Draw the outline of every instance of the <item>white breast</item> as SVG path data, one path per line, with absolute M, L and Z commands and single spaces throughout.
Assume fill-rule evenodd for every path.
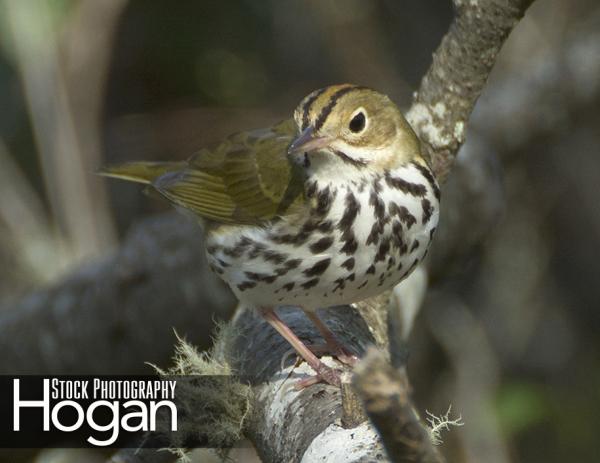
M 426 253 L 438 222 L 439 212 L 439 191 L 435 181 L 425 168 L 416 164 L 409 164 L 384 174 L 371 174 L 353 182 L 317 182 L 314 195 L 323 195 L 327 204 L 325 213 L 319 215 L 314 208 L 300 224 L 292 225 L 281 221 L 259 226 L 249 226 L 209 236 L 207 242 L 208 255 L 211 266 L 230 286 L 240 300 L 256 307 L 283 305 L 298 305 L 309 309 L 355 302 L 377 294 L 395 285 L 411 272 Z

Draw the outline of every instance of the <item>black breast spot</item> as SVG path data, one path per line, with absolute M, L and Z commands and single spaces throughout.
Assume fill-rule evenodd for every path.
M 399 177 L 393 177 L 390 172 L 386 172 L 385 176 L 385 180 L 389 187 L 399 190 L 406 194 L 418 197 L 424 197 L 427 192 L 426 186 L 422 184 L 409 182 Z
M 302 263 L 302 259 L 298 258 L 296 259 L 292 259 L 285 262 L 284 266 L 289 269 L 291 270 L 296 268 Z
M 284 262 L 289 256 L 287 254 L 278 252 L 273 250 L 266 250 L 263 255 L 263 258 L 268 262 L 272 262 L 276 264 L 280 264 Z
M 308 276 L 308 277 L 321 275 L 326 271 L 330 264 L 331 260 L 330 258 L 326 258 L 317 262 L 311 267 L 303 271 L 304 275 Z
M 295 282 L 291 282 L 284 285 L 283 285 L 281 289 L 284 289 L 289 292 L 290 291 L 294 288 L 295 284 Z
M 386 238 L 382 239 L 382 240 L 377 253 L 375 257 L 375 262 L 384 261 L 388 254 L 390 249 L 390 245 L 391 239 L 388 235 Z
M 329 186 L 328 186 L 317 193 L 317 203 L 316 207 L 315 212 L 318 216 L 322 216 L 326 215 L 329 211 L 331 207 L 333 200 L 336 195 L 336 190 L 331 190 Z
M 356 251 L 358 247 L 358 244 L 356 240 L 352 231 L 349 231 L 349 236 L 346 237 L 344 246 L 341 248 L 341 252 L 345 253 L 347 255 L 353 255 Z
M 347 269 L 347 270 L 351 270 L 353 269 L 355 265 L 355 261 L 354 257 L 351 257 L 347 259 L 340 265 L 343 267 Z
M 425 198 L 421 201 L 422 210 L 423 212 L 422 219 L 422 223 L 425 224 L 429 221 L 433 213 L 434 209 L 429 200 Z
M 416 219 L 408 210 L 405 206 L 399 206 L 394 202 L 389 202 L 389 211 L 390 215 L 398 217 L 402 223 L 403 222 L 406 226 L 408 230 L 416 223 Z
M 332 236 L 326 236 L 313 243 L 309 246 L 310 251 L 314 254 L 317 254 L 323 252 L 329 248 L 330 248 L 333 243 L 334 240 Z
M 337 228 L 344 233 L 348 231 L 353 224 L 360 210 L 360 204 L 354 195 L 353 192 L 348 189 L 345 200 L 345 204 L 346 208 L 342 217 L 338 223 Z
M 319 278 L 314 278 L 312 279 L 307 281 L 301 285 L 303 287 L 301 288 L 307 289 L 311 288 L 317 285 L 319 281 Z
M 255 287 L 257 283 L 255 282 L 249 281 L 247 281 L 237 285 L 237 287 L 240 291 L 244 291 Z
M 375 219 L 379 221 L 383 221 L 385 214 L 385 205 L 383 201 L 377 192 L 375 188 L 372 188 L 370 195 L 369 204 L 373 207 L 374 215 Z

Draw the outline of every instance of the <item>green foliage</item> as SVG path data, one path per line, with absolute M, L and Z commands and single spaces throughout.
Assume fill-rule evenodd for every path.
M 520 382 L 515 382 L 504 385 L 499 394 L 497 401 L 497 414 L 501 427 L 507 435 L 516 435 L 525 430 L 539 423 L 548 417 L 549 412 L 548 399 L 544 390 L 540 385 L 534 383 Z

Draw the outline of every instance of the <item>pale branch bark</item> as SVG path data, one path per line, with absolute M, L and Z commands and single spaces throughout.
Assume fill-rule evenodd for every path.
M 294 382 L 304 374 L 310 373 L 310 369 L 304 364 L 294 370 L 291 364 L 296 360 L 295 356 L 289 359 L 286 368 L 282 370 L 281 363 L 286 353 L 290 352 L 290 346 L 252 310 L 241 308 L 232 321 L 234 329 L 239 333 L 230 349 L 232 353 L 232 366 L 243 376 L 253 378 L 252 383 L 254 390 L 253 414 L 246 430 L 247 436 L 251 439 L 263 461 L 330 461 L 367 462 L 384 460 L 384 453 L 376 433 L 366 422 L 352 429 L 345 429 L 341 421 L 343 414 L 341 389 L 325 384 L 314 385 L 299 392 L 293 389 Z M 321 317 L 343 343 L 360 356 L 369 344 L 385 347 L 387 340 L 384 308 L 386 297 L 371 303 L 361 303 L 357 309 L 344 306 L 318 311 Z M 301 338 L 310 344 L 324 343 L 314 327 L 301 311 L 291 308 L 280 310 L 280 316 Z
M 221 282 L 209 272 L 205 264 L 201 228 L 175 212 L 161 218 L 145 220 L 131 232 L 117 253 L 80 269 L 56 286 L 38 291 L 9 306 L 0 307 L 0 374 L 123 374 L 148 373 L 152 371 L 144 362 L 166 363 L 171 356 L 175 339 L 173 329 L 200 346 L 209 347 L 215 319 L 228 319 L 235 306 L 235 300 Z
M 407 114 L 407 118 L 421 139 L 425 153 L 429 156 L 438 179 L 443 180 L 447 177 L 459 148 L 464 142 L 467 122 L 477 100 L 483 89 L 500 50 L 508 35 L 521 18 L 533 0 L 453 0 L 456 16 L 448 32 L 433 56 L 433 63 L 424 77 L 410 109 Z

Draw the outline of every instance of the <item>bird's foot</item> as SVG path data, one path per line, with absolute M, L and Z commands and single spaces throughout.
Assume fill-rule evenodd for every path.
M 311 366 L 317 373 L 314 375 L 297 381 L 293 387 L 297 390 L 301 390 L 312 385 L 322 382 L 338 387 L 341 385 L 341 372 L 330 367 L 319 361 L 319 365 Z
M 345 347 L 338 343 L 333 346 L 329 344 L 311 344 L 306 346 L 318 357 L 325 355 L 331 355 L 335 359 L 342 363 L 351 367 L 354 367 L 358 361 L 358 357 L 353 354 Z
M 353 367 L 358 363 L 359 358 L 343 346 L 339 345 L 337 351 L 334 351 L 334 358 L 335 358 L 344 364 Z
M 287 340 L 297 353 L 316 373 L 315 377 L 300 381 L 297 385 L 298 389 L 323 381 L 334 386 L 341 386 L 340 372 L 324 364 L 292 331 L 277 315 L 275 311 L 271 308 L 265 308 L 260 312 L 267 322 Z M 329 352 L 333 352 L 341 354 L 344 360 L 352 362 L 351 356 L 346 352 L 341 351 L 339 343 L 327 332 L 326 342 Z M 282 363 L 286 361 L 287 356 L 283 356 Z
M 352 367 L 358 362 L 358 358 L 339 341 L 336 336 L 319 317 L 316 312 L 304 309 L 303 310 L 307 317 L 311 320 L 322 336 L 325 341 L 325 352 L 330 354 L 342 363 Z M 316 353 L 315 350 L 312 351 Z

